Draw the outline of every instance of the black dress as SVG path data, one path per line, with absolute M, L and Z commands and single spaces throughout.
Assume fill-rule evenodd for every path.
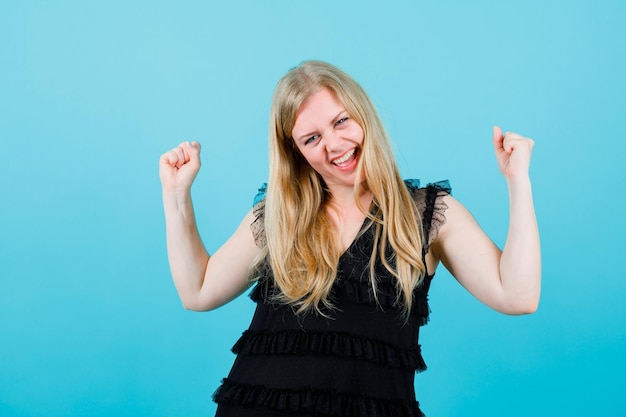
M 338 273 L 331 294 L 336 309 L 329 312 L 330 318 L 314 313 L 296 315 L 290 306 L 274 303 L 269 300 L 275 289 L 271 273 L 267 267 L 250 295 L 257 305 L 251 324 L 232 349 L 237 356 L 231 371 L 214 394 L 214 401 L 218 403 L 217 417 L 273 416 L 359 416 L 376 417 L 423 416 L 415 397 L 414 386 L 414 373 L 426 369 L 418 344 L 419 328 L 427 322 L 429 312 L 427 296 L 433 275 L 428 275 L 414 293 L 414 304 L 407 321 L 402 315 L 396 299 L 394 279 L 380 263 L 375 268 L 378 280 L 378 301 L 374 298 L 369 276 L 368 264 L 373 248 L 373 226 L 357 236 L 339 260 Z M 450 192 L 449 183 L 443 182 L 420 188 L 417 180 L 407 180 L 406 184 L 414 199 L 422 218 L 424 235 L 428 237 L 424 245 L 424 254 L 436 236 L 439 228 L 445 221 L 444 212 L 447 207 L 442 198 Z M 262 199 L 254 206 L 257 215 L 255 236 L 260 244 L 264 239 L 262 226 L 264 203 Z

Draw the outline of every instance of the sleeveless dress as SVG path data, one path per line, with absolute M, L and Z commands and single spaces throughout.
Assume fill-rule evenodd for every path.
M 394 279 L 378 260 L 374 270 L 378 280 L 376 301 L 369 276 L 369 259 L 373 249 L 373 227 L 366 228 L 367 218 L 362 230 L 339 260 L 338 272 L 331 294 L 335 309 L 326 317 L 312 312 L 297 315 L 290 306 L 273 302 L 270 297 L 277 291 L 269 267 L 265 267 L 250 296 L 257 305 L 251 324 L 231 350 L 237 355 L 230 373 L 213 395 L 214 401 L 218 403 L 217 417 L 357 416 L 378 417 L 423 416 L 414 393 L 414 373 L 427 369 L 418 344 L 419 328 L 428 321 L 429 311 L 427 297 L 433 275 L 427 273 L 422 283 L 414 292 L 414 303 L 407 321 L 397 301 Z M 445 221 L 443 196 L 450 193 L 449 183 L 445 181 L 419 188 L 419 180 L 406 180 L 406 184 L 421 216 L 424 240 L 423 256 Z M 263 228 L 264 202 L 262 188 L 255 202 L 256 219 L 252 226 L 258 245 L 263 246 L 265 238 Z

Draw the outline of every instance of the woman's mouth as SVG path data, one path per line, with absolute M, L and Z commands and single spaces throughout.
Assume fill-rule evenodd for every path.
M 344 167 L 350 164 L 351 162 L 354 158 L 356 153 L 356 149 L 354 147 L 353 149 L 349 151 L 339 158 L 336 159 L 332 161 L 333 164 L 340 167 Z

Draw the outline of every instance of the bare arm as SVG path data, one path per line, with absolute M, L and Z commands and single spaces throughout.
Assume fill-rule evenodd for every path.
M 507 181 L 509 192 L 510 213 L 508 234 L 503 252 L 488 238 L 468 211 L 457 201 L 451 197 L 445 197 L 449 207 L 446 213 L 446 221 L 433 248 L 445 266 L 465 288 L 485 304 L 501 312 L 509 314 L 523 314 L 535 312 L 539 303 L 541 282 L 541 259 L 539 235 L 533 202 L 528 170 L 533 141 L 516 134 L 508 133 L 503 137 L 499 128 L 494 128 L 494 147 L 500 168 Z
M 168 258 L 173 279 L 180 298 L 185 307 L 192 310 L 203 311 L 214 309 L 228 302 L 243 292 L 249 286 L 248 270 L 260 250 L 255 244 L 250 225 L 254 219 L 251 210 L 246 216 L 236 231 L 222 247 L 211 257 L 206 250 L 197 229 L 190 191 L 191 185 L 200 167 L 199 153 L 200 149 L 199 144 L 185 142 L 160 157 L 160 174 L 163 190 L 163 202 L 165 215 Z

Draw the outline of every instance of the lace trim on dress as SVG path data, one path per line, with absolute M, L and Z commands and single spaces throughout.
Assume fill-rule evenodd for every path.
M 265 198 L 267 188 L 267 184 L 265 182 L 258 190 L 253 202 L 253 214 L 255 218 L 251 225 L 251 229 L 253 234 L 256 245 L 261 249 L 265 247 L 267 243 L 264 227 Z
M 448 180 L 441 181 L 429 184 L 425 187 L 420 188 L 420 181 L 415 179 L 404 180 L 406 185 L 413 197 L 417 207 L 418 211 L 422 216 L 422 220 L 424 236 L 427 236 L 427 241 L 423 243 L 423 254 L 427 253 L 431 244 L 436 240 L 440 229 L 445 223 L 446 219 L 444 213 L 448 206 L 442 199 L 451 193 L 451 187 Z
M 424 417 L 417 401 L 409 402 L 371 398 L 356 394 L 332 392 L 328 390 L 308 389 L 272 389 L 263 385 L 241 384 L 226 378 L 213 395 L 213 400 L 218 403 L 248 407 L 254 406 L 263 407 L 281 412 L 297 411 L 299 414 L 306 413 L 322 416 L 342 416 L 395 417 L 399 416 L 414 417 Z
M 426 370 L 426 365 L 421 354 L 421 346 L 416 344 L 410 349 L 397 346 L 386 342 L 346 333 L 305 332 L 299 331 L 257 332 L 246 330 L 232 348 L 233 353 L 237 354 L 270 355 L 293 354 L 303 354 L 330 355 L 351 358 L 381 364 L 391 367 L 408 369 L 420 372 Z

